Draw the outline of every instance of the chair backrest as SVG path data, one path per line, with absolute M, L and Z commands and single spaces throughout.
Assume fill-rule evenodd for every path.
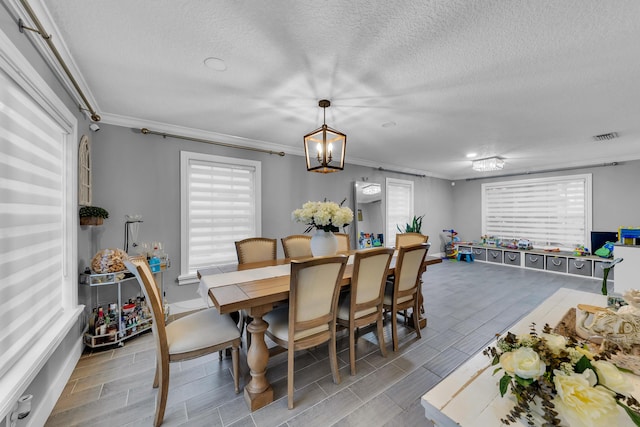
M 337 256 L 318 257 L 303 261 L 291 261 L 291 268 L 289 306 L 289 342 L 293 342 L 301 336 L 318 336 L 319 342 L 327 341 L 334 322 L 340 287 L 348 257 L 341 255 Z
M 255 238 L 250 238 L 235 242 L 236 251 L 239 264 L 244 264 L 263 261 L 275 260 L 277 255 L 277 240 L 267 238 L 257 237 Z
M 419 274 L 422 268 L 422 264 L 428 250 L 428 245 L 424 243 L 413 245 L 400 247 L 395 267 L 394 296 L 401 297 L 413 292 L 420 282 L 420 278 Z
M 429 240 L 429 236 L 419 233 L 409 232 L 407 233 L 400 233 L 396 234 L 396 242 L 395 246 L 397 250 L 398 249 L 404 246 L 408 246 L 413 245 L 420 243 L 425 243 Z
M 356 252 L 354 259 L 353 275 L 351 281 L 351 300 L 352 312 L 355 313 L 360 310 L 381 304 L 384 293 L 384 285 L 386 282 L 387 274 L 394 251 L 392 248 L 378 248 L 374 249 Z
M 123 261 L 128 271 L 135 275 L 139 283 L 151 312 L 152 320 L 152 329 L 156 344 L 158 358 L 166 356 L 168 364 L 168 352 L 167 335 L 165 327 L 165 322 L 162 299 L 162 295 L 160 295 L 160 289 L 157 285 L 153 274 L 145 258 L 141 256 L 136 256 Z
M 312 257 L 311 246 L 311 236 L 305 234 L 303 235 L 291 235 L 281 239 L 285 258 L 299 258 Z
M 334 233 L 337 239 L 338 244 L 337 251 L 338 252 L 347 252 L 351 249 L 350 238 L 349 234 L 343 233 Z

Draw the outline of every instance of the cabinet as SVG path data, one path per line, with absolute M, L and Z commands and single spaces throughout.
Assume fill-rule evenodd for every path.
M 520 268 L 536 269 L 559 274 L 568 274 L 602 280 L 603 276 L 603 268 L 610 261 L 596 256 L 577 256 L 570 252 L 549 252 L 533 249 L 523 250 L 471 244 L 459 244 L 459 249 L 472 251 L 476 261 L 493 263 Z M 621 264 L 609 272 L 608 281 L 614 281 L 613 271 L 620 268 Z M 640 256 L 640 246 L 637 252 Z M 640 265 L 640 261 L 636 264 Z
M 130 286 L 136 286 L 139 290 L 139 283 L 133 274 L 125 270 L 120 272 L 99 274 L 80 274 L 80 283 L 91 288 L 96 294 L 101 287 L 111 287 L 115 286 L 117 290 L 117 302 L 114 307 L 115 315 L 115 320 L 108 330 L 103 333 L 95 333 L 89 329 L 84 335 L 84 344 L 92 348 L 100 347 L 117 344 L 121 346 L 124 341 L 150 329 L 151 325 L 151 317 L 148 310 L 145 306 L 137 305 L 133 307 L 124 307 L 122 295 L 122 289 L 123 285 Z

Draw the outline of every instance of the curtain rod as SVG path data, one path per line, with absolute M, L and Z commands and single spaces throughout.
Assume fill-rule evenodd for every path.
M 515 173 L 482 177 L 467 178 L 464 180 L 469 181 L 497 178 L 526 175 L 556 172 L 568 171 L 580 169 L 600 167 L 617 166 L 621 164 L 618 162 L 609 162 L 611 163 L 606 163 L 591 165 L 580 166 L 561 168 L 533 171 L 519 173 Z
M 141 128 L 140 132 L 145 135 L 156 135 L 161 136 L 165 138 L 169 137 L 179 139 L 216 145 L 233 148 L 240 149 L 255 151 L 260 152 L 271 154 L 275 154 L 281 156 L 285 156 L 285 153 L 281 151 L 279 152 L 263 149 L 238 145 L 192 137 L 180 135 L 166 133 L 149 130 L 148 128 Z
M 378 167 L 377 170 L 382 171 L 388 172 L 401 174 L 419 177 L 423 178 L 427 176 L 428 175 L 401 171 L 387 169 L 380 167 Z
M 21 18 L 19 19 L 18 23 L 19 31 L 22 33 L 27 30 L 37 33 L 44 39 L 57 60 L 86 106 L 86 110 L 90 111 L 90 116 L 91 120 L 97 122 L 101 120 L 100 116 L 97 113 L 92 107 L 82 90 L 55 46 L 52 41 L 51 36 L 44 29 L 40 21 L 33 10 L 30 6 L 27 0 L 20 0 L 24 8 L 36 27 L 35 29 L 25 26 Z

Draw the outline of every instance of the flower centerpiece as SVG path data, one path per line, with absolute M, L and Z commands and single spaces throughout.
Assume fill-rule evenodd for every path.
M 635 425 L 640 426 L 640 404 L 631 396 L 632 386 L 620 369 L 605 359 L 610 355 L 606 351 L 599 355 L 593 354 L 586 345 L 569 338 L 552 333 L 549 325 L 545 325 L 542 334 L 538 335 L 532 323 L 530 334 L 516 336 L 509 332 L 506 336 L 499 338 L 496 346 L 487 348 L 483 353 L 492 359 L 492 365 L 499 365 L 494 372 L 504 371 L 498 385 L 502 398 L 510 388 L 517 402 L 501 422 L 508 425 L 523 417 L 529 425 L 545 425 L 554 426 L 568 423 L 572 426 L 615 426 L 619 412 L 618 405 L 624 409 Z M 544 421 L 535 420 L 536 407 Z
M 346 200 L 345 198 L 340 204 L 326 200 L 322 202 L 315 202 L 309 201 L 303 204 L 302 209 L 297 209 L 292 212 L 292 219 L 297 222 L 302 222 L 308 225 L 305 234 L 314 229 L 318 230 L 312 238 L 311 247 L 314 256 L 327 255 L 335 254 L 337 250 L 337 242 L 333 233 L 339 231 L 339 227 L 343 227 L 349 224 L 353 221 L 353 212 L 350 208 L 342 206 Z

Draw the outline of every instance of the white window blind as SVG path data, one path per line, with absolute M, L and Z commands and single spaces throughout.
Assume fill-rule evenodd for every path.
M 398 226 L 402 227 L 411 221 L 414 209 L 414 185 L 413 181 L 403 180 L 391 178 L 386 178 L 386 216 L 387 222 L 385 239 L 387 248 L 395 246 L 395 237 L 398 232 Z
M 45 362 L 80 313 L 82 307 L 77 307 L 77 286 L 75 229 L 71 225 L 76 217 L 75 204 L 75 145 L 71 142 L 73 133 L 71 113 L 58 110 L 66 108 L 57 99 L 49 98 L 45 101 L 41 97 L 54 95 L 52 91 L 27 68 L 17 75 L 14 68 L 3 69 L 0 65 L 0 326 L 0 412 L 15 401 L 13 397 L 23 389 L 26 379 L 31 378 Z M 40 85 L 40 92 L 32 91 L 35 84 Z M 37 79 L 25 82 L 23 78 Z M 56 113 L 66 114 L 64 119 Z
M 238 262 L 234 242 L 243 239 L 260 235 L 260 162 L 188 152 L 182 152 L 183 206 L 183 237 L 181 282 L 188 283 L 195 275 L 198 269 L 209 266 Z
M 578 245 L 588 245 L 591 228 L 591 174 L 482 184 L 482 222 L 483 234 L 503 239 L 529 239 L 535 247 L 556 247 L 567 250 L 572 250 Z

